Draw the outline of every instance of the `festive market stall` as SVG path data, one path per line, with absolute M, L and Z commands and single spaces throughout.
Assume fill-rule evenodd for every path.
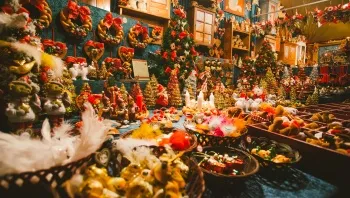
M 5 0 L 0 2 L 0 147 L 0 197 L 54 197 L 127 198 L 272 197 L 349 197 L 348 179 L 350 175 L 350 80 L 349 74 L 350 50 L 350 3 L 345 1 L 231 0 L 59 0 Z

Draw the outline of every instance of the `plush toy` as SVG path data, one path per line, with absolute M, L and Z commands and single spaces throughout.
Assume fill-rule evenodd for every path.
M 278 117 L 274 119 L 273 124 L 272 124 L 268 127 L 268 131 L 273 132 L 277 132 L 282 128 L 283 120 L 281 117 Z
M 81 76 L 82 80 L 90 80 L 87 77 L 91 70 L 92 71 L 97 69 L 94 67 L 94 63 L 92 61 L 92 65 L 87 66 L 87 63 L 83 62 L 85 63 L 74 63 L 72 67 L 69 70 L 72 76 L 72 80 L 76 80 L 78 76 Z
M 323 112 L 325 113 L 320 114 L 322 113 L 316 113 L 312 115 L 311 120 L 316 121 L 322 122 L 329 123 L 333 121 L 335 117 L 334 115 L 329 113 L 330 112 Z
M 156 104 L 162 106 L 162 107 L 166 107 L 168 104 L 168 95 L 166 90 L 162 85 L 158 84 L 157 91 L 158 89 Z
M 253 89 L 254 97 L 254 99 L 261 98 L 259 99 L 265 100 L 265 96 L 263 88 L 261 88 L 257 86 L 256 85 Z

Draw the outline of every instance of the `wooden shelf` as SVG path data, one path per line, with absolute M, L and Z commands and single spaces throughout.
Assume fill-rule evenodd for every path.
M 249 49 L 240 48 L 234 47 L 231 48 L 234 50 L 238 50 L 245 51 L 249 51 Z
M 225 25 L 224 42 L 224 58 L 232 60 L 232 55 L 233 57 L 234 53 L 238 54 L 241 57 L 250 56 L 250 41 L 251 43 L 250 36 L 250 32 L 240 31 L 242 30 L 233 29 L 233 27 L 234 27 L 232 22 L 226 22 Z M 242 48 L 234 47 L 234 43 L 235 44 L 233 40 L 237 35 L 239 35 L 241 40 L 242 40 L 243 44 L 246 48 L 247 49 Z
M 250 35 L 250 32 L 242 31 L 235 29 L 233 29 L 233 33 L 236 33 L 234 32 L 244 34 L 248 36 Z
M 165 17 L 159 16 L 154 15 L 147 12 L 145 12 L 128 7 L 119 5 L 118 7 L 119 9 L 119 14 L 122 15 L 126 15 L 135 18 L 139 19 L 140 18 L 145 18 L 151 20 L 164 22 L 168 22 L 170 19 L 169 17 Z

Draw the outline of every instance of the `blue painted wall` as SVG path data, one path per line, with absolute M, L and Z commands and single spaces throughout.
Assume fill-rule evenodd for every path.
M 84 56 L 83 50 L 82 48 L 84 44 L 87 40 L 94 40 L 98 41 L 98 35 L 94 36 L 94 32 L 89 32 L 89 34 L 84 40 L 80 41 L 75 40 L 68 38 L 63 30 L 59 20 L 59 13 L 67 4 L 67 0 L 47 0 L 52 10 L 53 16 L 53 21 L 50 27 L 42 32 L 42 38 L 52 38 L 52 29 L 54 33 L 54 39 L 57 41 L 61 41 L 66 43 L 68 48 L 68 52 L 67 56 L 74 56 L 74 44 L 76 44 L 76 50 L 77 56 Z M 105 47 L 105 53 L 101 60 L 101 61 L 106 57 L 110 56 L 111 53 L 113 57 L 117 57 L 117 48 L 120 46 L 129 46 L 127 38 L 128 33 L 130 28 L 135 25 L 137 21 L 131 18 L 124 16 L 117 15 L 116 13 L 113 13 L 114 17 L 124 17 L 127 19 L 127 23 L 123 24 L 124 34 L 124 39 L 119 46 L 115 47 Z M 96 31 L 96 28 L 101 19 L 103 19 L 107 11 L 88 5 L 90 9 L 93 23 L 93 31 Z M 135 59 L 147 59 L 148 53 L 144 52 L 153 51 L 159 49 L 160 45 L 154 45 L 150 44 L 145 50 L 140 50 L 135 52 Z M 141 25 L 147 26 L 147 24 L 143 24 Z

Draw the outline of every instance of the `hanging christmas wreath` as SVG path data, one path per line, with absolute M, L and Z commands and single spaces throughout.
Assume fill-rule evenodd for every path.
M 144 49 L 145 49 L 150 41 L 150 38 L 148 34 L 148 30 L 147 27 L 142 26 L 142 25 L 138 23 L 132 27 L 129 32 L 128 36 L 130 45 L 135 48 Z
M 47 28 L 48 28 L 52 21 L 52 12 L 49 5 L 46 0 L 38 0 L 36 1 L 30 1 L 30 3 L 36 7 L 39 10 L 40 14 L 39 18 L 33 20 L 34 25 L 39 29 L 41 30 Z
M 163 28 L 161 27 L 155 26 L 152 31 L 151 34 L 151 38 L 154 40 L 152 41 L 156 41 L 161 40 L 163 32 Z
M 110 12 L 105 15 L 104 19 L 101 20 L 97 27 L 98 31 L 98 36 L 100 37 L 101 41 L 109 45 L 118 45 L 123 39 L 124 31 L 123 33 L 122 20 L 121 18 L 113 18 L 112 12 L 111 14 Z
M 67 6 L 63 9 L 61 10 L 60 15 L 60 21 L 62 25 L 64 30 L 72 36 L 76 37 L 77 38 L 83 38 L 87 36 L 88 32 L 92 30 L 92 22 L 90 9 L 86 6 L 79 6 L 76 1 L 71 0 L 70 2 L 69 0 Z
M 56 42 L 50 39 L 43 39 L 42 41 L 43 49 L 45 52 L 49 54 L 54 55 L 61 58 L 65 57 L 66 54 L 68 49 L 65 43 L 60 42 Z

